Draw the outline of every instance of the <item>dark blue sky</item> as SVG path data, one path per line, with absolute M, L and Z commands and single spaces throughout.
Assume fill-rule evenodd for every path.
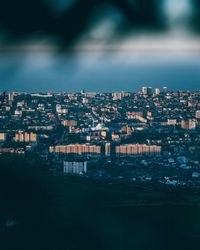
M 0 27 L 4 27 L 0 32 L 0 91 L 26 91 L 30 92 L 65 91 L 69 92 L 84 89 L 88 91 L 136 91 L 144 85 L 149 85 L 153 87 L 161 87 L 166 85 L 171 89 L 187 89 L 191 90 L 200 89 L 200 38 L 198 30 L 200 24 L 193 21 L 199 18 L 199 12 L 196 11 L 200 5 L 200 0 L 195 3 L 191 0 L 151 0 L 145 1 L 137 0 L 133 2 L 128 0 L 105 0 L 103 5 L 101 0 L 72 0 L 68 1 L 60 0 L 45 1 L 41 0 L 32 0 L 28 2 L 24 0 L 16 1 L 12 0 L 12 9 L 9 1 L 5 2 L 0 11 L 6 15 L 0 15 Z
M 200 89 L 200 55 L 193 53 L 161 53 L 123 53 L 94 53 L 90 52 L 80 53 L 77 56 L 71 55 L 60 56 L 45 52 L 46 53 L 36 52 L 38 53 L 2 55 L 0 58 L 0 91 L 28 91 L 32 92 L 43 91 L 43 92 L 50 91 L 78 91 L 82 89 L 89 91 L 136 91 L 144 85 L 150 85 L 154 87 L 161 87 L 166 85 L 173 89 L 187 89 L 191 90 Z

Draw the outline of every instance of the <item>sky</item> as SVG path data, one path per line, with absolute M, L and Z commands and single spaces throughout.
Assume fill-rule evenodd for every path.
M 34 0 L 32 9 L 40 6 L 38 14 L 39 23 L 34 19 L 35 15 L 27 17 L 25 0 L 20 0 L 24 10 L 22 8 L 13 13 L 5 3 L 5 13 L 0 12 L 0 91 L 15 91 L 32 92 L 63 91 L 70 92 L 83 90 L 90 91 L 136 91 L 143 86 L 161 87 L 166 86 L 173 90 L 182 89 L 197 90 L 200 86 L 200 39 L 198 29 L 198 15 L 194 4 L 195 0 L 171 0 L 127 1 L 130 6 L 125 5 L 126 1 L 106 1 L 101 5 L 102 1 L 79 0 L 63 1 L 65 0 L 48 1 L 48 9 L 45 1 Z M 26 18 L 27 22 L 18 18 L 19 11 L 22 17 Z M 152 9 L 149 15 L 149 2 Z M 40 15 L 40 9 L 44 11 Z

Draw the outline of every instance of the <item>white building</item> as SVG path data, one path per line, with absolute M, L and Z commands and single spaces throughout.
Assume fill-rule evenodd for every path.
M 104 125 L 103 123 L 98 123 L 100 124 L 96 124 L 98 125 L 93 127 L 90 129 L 93 131 L 109 131 L 109 128 Z
M 121 100 L 123 96 L 122 92 L 115 92 L 111 94 L 113 95 L 112 96 L 113 100 Z
M 147 87 L 142 87 L 141 91 L 143 95 L 147 95 Z
M 160 93 L 160 89 L 159 88 L 155 88 L 154 94 L 157 95 L 161 94 Z
M 111 157 L 111 143 L 106 143 L 105 146 L 105 156 L 109 157 L 110 155 Z
M 82 174 L 87 172 L 87 161 L 82 162 L 72 161 L 64 161 L 63 164 L 63 170 L 64 174 Z

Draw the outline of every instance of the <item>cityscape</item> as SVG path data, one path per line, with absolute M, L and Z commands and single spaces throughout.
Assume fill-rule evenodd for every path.
M 122 92 L 105 93 L 87 92 L 83 90 L 78 93 L 31 93 L 3 92 L 0 96 L 0 150 L 1 158 L 12 157 L 24 158 L 31 162 L 35 157 L 51 175 L 56 176 L 74 175 L 82 177 L 107 181 L 141 182 L 154 183 L 162 185 L 200 188 L 200 91 L 173 91 L 165 87 L 161 88 L 143 87 L 136 93 L 120 91 Z
M 200 250 L 200 0 L 14 0 L 0 1 L 0 250 Z

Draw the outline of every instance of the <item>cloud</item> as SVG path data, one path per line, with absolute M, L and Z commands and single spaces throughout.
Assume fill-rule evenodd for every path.
M 1 51 L 0 64 L 0 90 L 6 89 L 35 91 L 39 88 L 41 91 L 52 90 L 59 91 L 63 90 L 68 91 L 78 90 L 82 88 L 98 90 L 119 90 L 123 88 L 131 90 L 148 81 L 157 84 L 163 80 L 172 85 L 172 81 L 180 87 L 180 82 L 186 79 L 195 85 L 200 78 L 198 71 L 200 63 L 198 59 L 199 53 L 195 57 L 194 52 L 200 52 L 200 38 L 190 29 L 181 33 L 171 31 L 177 16 L 182 19 L 188 12 L 188 6 L 186 2 L 191 4 L 190 8 L 200 5 L 200 0 L 183 0 L 185 5 L 178 3 L 179 0 L 80 0 L 63 1 L 49 0 L 11 0 L 0 3 L 0 47 Z M 197 7 L 193 14 L 192 20 L 196 20 L 191 28 L 198 27 L 198 15 L 200 11 Z M 168 16 L 173 22 L 169 24 L 166 17 L 166 9 L 173 16 Z M 162 4 L 168 2 L 168 7 Z M 63 51 L 67 53 L 57 53 Z
M 0 4 L 0 18 L 1 36 L 3 37 L 4 47 L 8 43 L 14 43 L 24 41 L 28 38 L 35 37 L 44 39 L 45 37 L 53 39 L 57 46 L 64 48 L 68 48 L 74 45 L 83 34 L 87 33 L 90 28 L 96 23 L 95 18 L 98 19 L 100 14 L 102 18 L 108 18 L 107 13 L 102 11 L 98 13 L 96 10 L 100 8 L 115 10 L 124 18 L 123 27 L 117 31 L 123 34 L 128 34 L 130 30 L 134 30 L 140 28 L 147 28 L 155 29 L 159 27 L 161 23 L 161 19 L 159 19 L 159 11 L 158 4 L 156 4 L 157 0 L 137 0 L 133 1 L 127 0 L 86 0 L 66 1 L 66 5 L 62 0 L 57 1 L 31 0 L 28 1 L 24 0 L 11 0 L 9 1 L 2 1 Z M 52 13 L 52 6 L 56 7 L 56 9 L 63 10 L 56 15 Z M 94 17 L 94 12 L 96 13 L 96 17 Z

